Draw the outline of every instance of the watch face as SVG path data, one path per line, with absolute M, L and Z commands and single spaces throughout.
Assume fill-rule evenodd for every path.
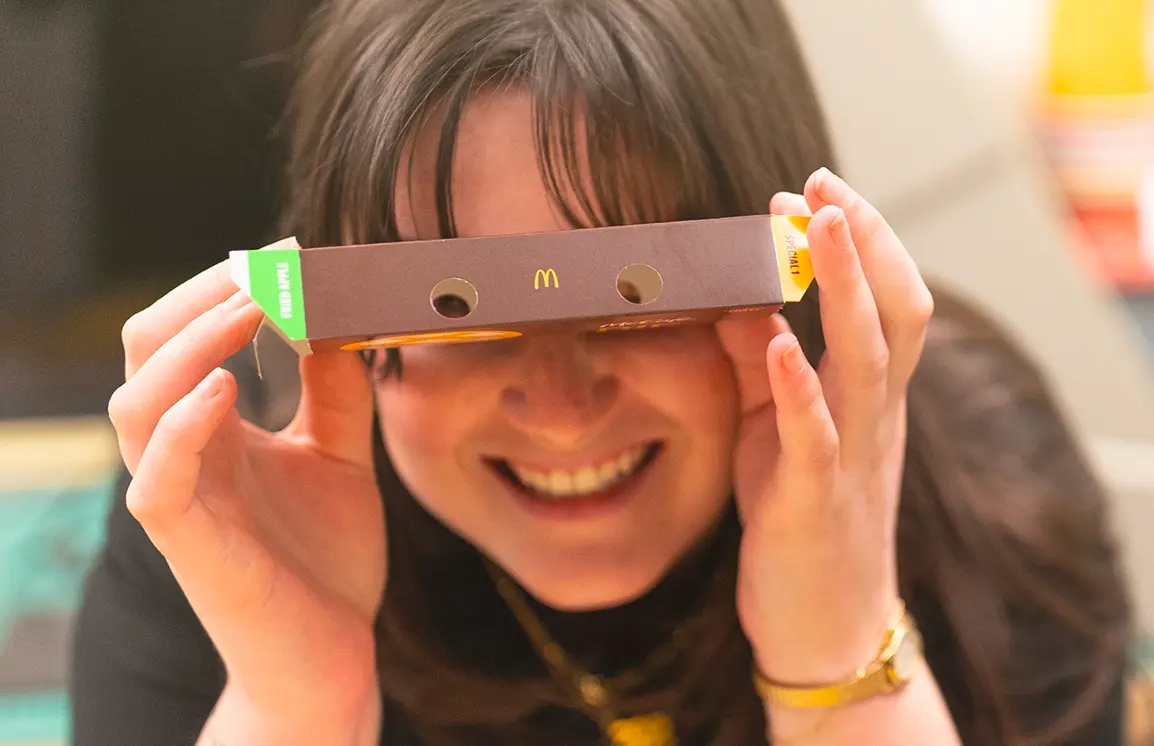
M 912 678 L 922 657 L 922 639 L 917 629 L 910 629 L 904 636 L 891 661 L 891 669 L 898 682 L 905 682 Z

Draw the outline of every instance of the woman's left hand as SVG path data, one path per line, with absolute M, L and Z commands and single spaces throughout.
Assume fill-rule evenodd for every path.
M 827 350 L 816 371 L 810 366 L 783 318 L 722 322 L 718 330 L 734 365 L 741 392 L 742 416 L 734 468 L 735 491 L 744 526 L 738 590 L 738 613 L 759 667 L 770 680 L 797 685 L 831 684 L 843 680 L 875 656 L 898 603 L 895 533 L 905 443 L 907 386 L 921 353 L 934 302 L 912 258 L 880 213 L 836 175 L 823 168 L 808 179 L 803 195 L 778 194 L 769 208 L 776 214 L 812 214 L 808 232 Z

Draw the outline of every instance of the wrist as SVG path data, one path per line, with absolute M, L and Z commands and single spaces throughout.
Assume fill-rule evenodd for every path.
M 823 742 L 824 738 L 856 723 L 883 721 L 894 712 L 899 698 L 910 695 L 907 690 L 886 698 L 866 700 L 835 707 L 810 709 L 784 706 L 765 701 L 766 720 L 769 727 L 767 735 L 770 742 L 784 746 L 806 746 Z
M 868 699 L 837 707 L 818 709 L 798 709 L 766 703 L 767 738 L 770 742 L 784 746 L 819 746 L 862 742 L 862 733 L 870 733 L 869 743 L 879 746 L 899 746 L 933 744 L 947 746 L 961 746 L 954 724 L 927 663 L 922 661 L 916 674 L 908 686 L 887 696 Z
M 761 669 L 754 672 L 755 682 L 762 697 L 778 705 L 801 708 L 822 708 L 850 703 L 879 695 L 888 694 L 902 688 L 910 681 L 923 658 L 921 637 L 914 619 L 900 602 L 880 640 L 878 648 L 868 663 L 860 667 L 850 676 L 816 685 L 793 682 L 768 680 Z
M 305 655 L 285 654 L 288 659 L 274 665 L 268 657 L 226 660 L 227 683 L 222 695 L 237 711 L 250 714 L 253 722 L 262 728 L 280 728 L 288 735 L 316 730 L 322 738 L 316 744 L 340 744 L 346 741 L 323 738 L 324 729 L 351 731 L 380 708 L 380 694 L 374 644 L 368 627 L 349 631 L 341 642 L 317 647 Z M 295 739 L 283 743 L 298 743 Z
M 832 685 L 852 678 L 879 655 L 879 648 L 904 610 L 904 602 L 895 594 L 887 595 L 876 601 L 861 605 L 853 612 L 815 612 L 804 616 L 815 621 L 799 624 L 796 619 L 785 619 L 769 616 L 765 625 L 749 624 L 748 633 L 756 669 L 763 678 L 785 685 L 807 687 Z
M 295 695 L 274 702 L 266 698 L 255 697 L 236 681 L 227 684 L 206 726 L 200 746 L 296 746 L 375 746 L 379 737 L 381 704 L 375 676 L 373 682 L 344 682 L 337 693 L 329 682 L 312 689 L 301 687 Z

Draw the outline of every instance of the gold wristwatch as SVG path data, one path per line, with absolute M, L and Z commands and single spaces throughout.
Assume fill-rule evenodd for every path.
M 768 681 L 755 667 L 754 681 L 760 696 L 771 703 L 792 708 L 817 708 L 838 706 L 899 690 L 912 679 L 923 657 L 922 639 L 914 620 L 902 604 L 886 631 L 882 646 L 873 660 L 846 680 L 831 685 L 812 687 L 783 685 Z

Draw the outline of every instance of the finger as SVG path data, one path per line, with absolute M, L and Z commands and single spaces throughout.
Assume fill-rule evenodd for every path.
M 832 492 L 839 459 L 839 435 L 816 373 L 809 364 L 796 338 L 788 333 L 775 338 L 767 349 L 765 361 L 773 393 L 781 451 L 780 472 L 788 482 L 779 485 L 778 493 L 791 502 L 793 509 L 787 511 L 795 517 L 800 513 L 812 515 Z
M 767 317 L 748 319 L 726 319 L 716 323 L 717 332 L 731 362 L 740 393 L 741 411 L 748 415 L 772 403 L 772 395 L 765 363 L 766 346 L 777 336 L 790 331 L 788 323 L 780 313 Z
M 340 460 L 362 466 L 372 466 L 371 433 L 373 417 L 373 400 L 370 374 L 358 355 L 351 352 L 335 351 L 305 355 L 300 362 L 302 391 L 298 412 L 287 432 L 296 436 L 303 436 L 325 453 Z
M 793 216 L 807 216 L 811 215 L 811 211 L 804 196 L 795 193 L 785 192 L 779 192 L 772 197 L 770 204 L 770 214 L 774 215 Z
M 888 373 L 888 353 L 873 295 L 866 280 L 843 212 L 838 207 L 823 207 L 811 220 L 808 233 L 816 282 L 821 289 L 821 321 L 827 344 L 826 358 L 823 364 L 822 379 L 846 454 L 853 453 L 859 447 L 871 447 L 886 400 Z
M 805 187 L 806 202 L 815 212 L 826 206 L 837 206 L 845 212 L 851 235 L 878 307 L 882 329 L 890 351 L 892 381 L 903 385 L 912 373 L 922 352 L 929 320 L 933 312 L 933 299 L 916 264 L 895 232 L 877 209 L 854 190 L 842 179 L 826 169 L 820 169 L 811 176 Z
M 127 507 L 170 565 L 189 601 L 204 620 L 253 605 L 257 588 L 268 588 L 273 565 L 270 557 L 254 541 L 218 517 L 197 494 L 206 487 L 201 484 L 205 452 L 232 416 L 237 387 L 231 374 L 218 368 L 162 416 L 141 458 L 137 473 L 127 491 Z
M 167 562 L 188 601 L 232 671 L 255 673 L 258 680 L 244 684 L 256 695 L 278 689 L 275 678 L 271 684 L 260 673 L 281 670 L 285 650 L 302 650 L 311 640 L 330 639 L 347 628 L 339 608 L 309 614 L 286 627 L 282 624 L 305 608 L 317 609 L 315 592 L 295 574 L 287 570 L 259 539 L 217 506 L 215 510 L 202 498 L 210 493 L 214 504 L 242 499 L 237 485 L 228 486 L 228 493 L 211 495 L 213 469 L 206 469 L 209 450 L 236 453 L 229 445 L 229 429 L 243 426 L 235 412 L 236 386 L 232 376 L 219 368 L 162 416 L 140 462 L 140 467 L 127 493 L 128 507 Z M 319 658 L 322 665 L 334 657 L 322 651 Z
M 129 378 L 169 339 L 177 334 L 196 318 L 209 309 L 229 299 L 238 289 L 229 277 L 227 260 L 208 268 L 171 291 L 148 307 L 129 318 L 122 328 L 122 340 L 125 352 L 125 379 Z
M 162 345 L 129 380 L 114 392 L 109 402 L 108 413 L 118 436 L 122 456 L 129 471 L 133 472 L 161 416 L 185 396 L 214 369 L 252 340 L 262 314 L 259 308 L 238 291 L 230 300 L 207 311 Z
M 182 524 L 195 534 L 206 527 L 201 523 L 206 517 L 200 513 L 191 514 L 201 468 L 202 455 L 212 437 L 225 419 L 231 402 L 230 393 L 235 391 L 235 382 L 230 374 L 219 368 L 211 373 L 193 390 L 170 408 L 160 419 L 140 461 L 134 477 L 127 491 L 127 507 L 149 535 L 160 551 L 167 556 L 175 540 L 183 533 Z

